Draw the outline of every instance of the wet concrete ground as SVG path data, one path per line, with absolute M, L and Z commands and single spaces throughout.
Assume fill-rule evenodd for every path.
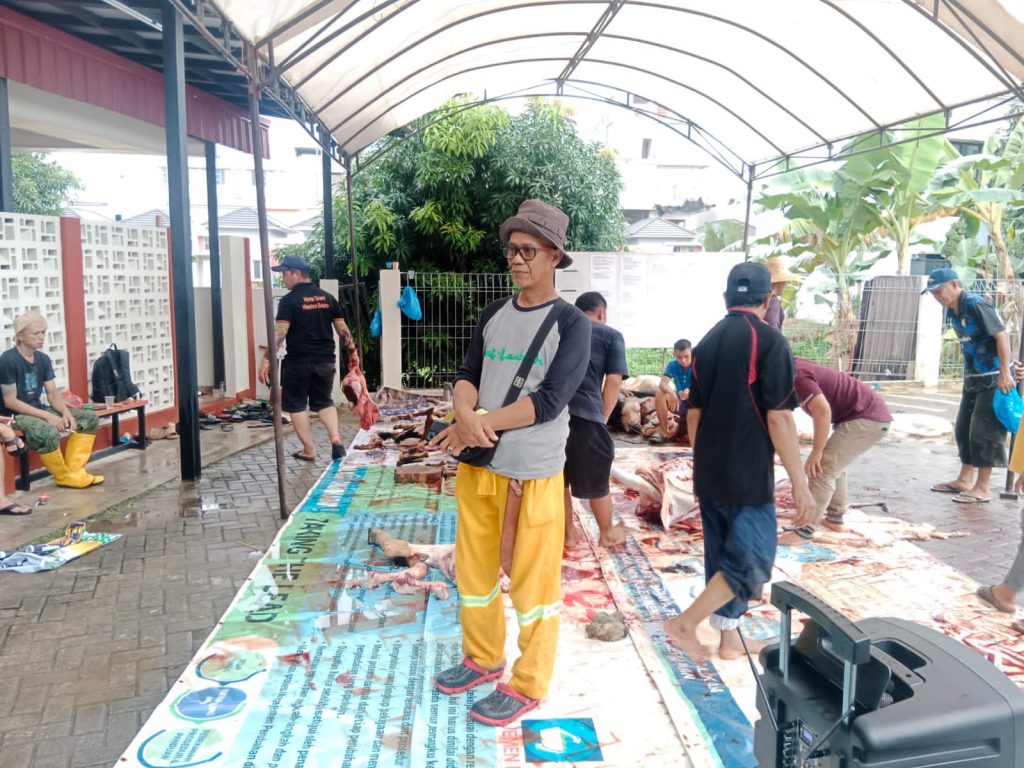
M 184 484 L 176 480 L 176 443 L 160 441 L 145 453 L 126 451 L 101 463 L 108 485 L 103 495 L 37 485 L 32 493 L 49 490 L 52 502 L 32 515 L 32 527 L 13 534 L 11 518 L 0 518 L 0 537 L 21 544 L 71 520 L 99 512 L 88 528 L 123 533 L 120 540 L 52 572 L 28 575 L 0 574 L 0 768 L 98 768 L 112 765 L 209 633 L 280 526 L 271 429 L 202 432 L 205 457 L 234 448 L 244 449 L 205 468 L 201 482 Z M 920 544 L 939 559 L 987 584 L 1000 579 L 1012 559 L 1020 537 L 1018 502 L 997 500 L 987 505 L 962 506 L 928 490 L 936 481 L 952 479 L 958 466 L 952 441 L 892 440 L 876 447 L 850 473 L 851 502 L 885 502 L 891 514 L 970 536 Z M 957 390 L 928 393 L 887 386 L 882 390 L 894 409 L 939 408 L 954 415 Z M 288 505 L 297 504 L 327 464 L 327 436 L 317 424 L 316 432 L 323 463 L 311 465 L 287 459 Z M 343 422 L 346 443 L 358 427 L 347 413 Z M 287 428 L 287 452 L 297 451 L 298 443 Z M 1002 485 L 1003 472 L 997 471 L 994 485 Z

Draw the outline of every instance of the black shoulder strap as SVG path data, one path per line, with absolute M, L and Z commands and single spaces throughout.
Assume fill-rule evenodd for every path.
M 554 303 L 543 320 L 524 357 L 508 391 L 503 406 L 509 405 L 517 400 L 543 343 L 553 326 L 566 311 L 573 306 L 559 297 Z
M 114 376 L 115 380 L 120 381 L 122 374 L 120 366 L 120 361 L 117 346 L 112 344 L 111 347 L 105 350 L 103 355 L 110 366 L 112 375 Z

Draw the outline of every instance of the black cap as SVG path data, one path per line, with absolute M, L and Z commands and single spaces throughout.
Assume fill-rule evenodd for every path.
M 736 265 L 732 268 L 727 278 L 726 295 L 727 306 L 751 304 L 748 297 L 753 295 L 766 296 L 771 292 L 771 272 L 762 264 L 750 262 L 744 262 Z
M 278 265 L 271 267 L 271 271 L 276 272 L 282 272 L 288 270 L 296 270 L 308 274 L 310 270 L 309 266 L 304 259 L 296 255 L 287 254 Z
M 959 275 L 954 269 L 948 268 L 938 268 L 931 271 L 925 289 L 920 293 L 934 292 L 950 281 L 955 280 L 959 280 Z

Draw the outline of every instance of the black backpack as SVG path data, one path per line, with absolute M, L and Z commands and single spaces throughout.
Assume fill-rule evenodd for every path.
M 116 402 L 138 398 L 141 393 L 131 379 L 129 357 L 129 352 L 118 348 L 116 344 L 112 344 L 94 363 L 92 373 L 92 402 L 103 403 L 106 396 L 114 396 Z

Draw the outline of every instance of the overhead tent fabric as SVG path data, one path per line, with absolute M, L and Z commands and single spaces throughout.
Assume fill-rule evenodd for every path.
M 346 154 L 353 156 L 383 136 L 425 114 L 456 94 L 468 93 L 493 99 L 512 94 L 551 93 L 597 85 L 631 94 L 664 107 L 671 117 L 685 124 L 687 137 L 740 168 L 815 149 L 863 132 L 1020 90 L 1024 69 L 1024 1 L 1015 0 L 718 0 L 662 2 L 565 0 L 475 0 L 471 2 L 429 2 L 425 0 L 217 0 L 215 4 L 318 116 Z

